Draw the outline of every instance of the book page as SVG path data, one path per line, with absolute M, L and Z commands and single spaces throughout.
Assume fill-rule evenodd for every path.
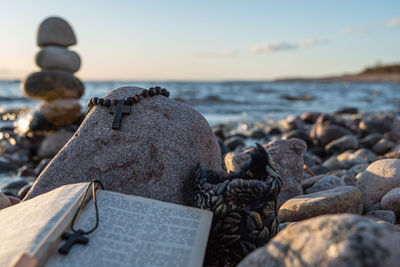
M 188 267 L 202 266 L 213 213 L 208 211 L 159 201 L 145 198 L 98 190 L 99 226 L 94 232 L 88 235 L 89 241 L 87 245 L 74 245 L 68 255 L 54 254 L 47 263 L 47 267 L 60 266 L 118 266 L 122 267 L 129 266 L 159 266 Z M 95 209 L 92 201 L 77 221 L 76 229 L 90 230 L 95 224 Z
M 25 252 L 32 254 L 53 229 L 56 224 L 64 217 L 69 209 L 80 200 L 80 197 L 88 183 L 77 183 L 79 184 L 66 185 L 16 205 L 0 210 L 0 236 L 2 241 L 0 243 L 0 266 L 11 266 L 22 253 Z

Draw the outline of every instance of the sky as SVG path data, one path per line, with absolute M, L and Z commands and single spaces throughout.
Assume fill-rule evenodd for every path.
M 79 53 L 82 60 L 82 67 L 75 75 L 84 80 L 140 80 L 145 81 L 162 80 L 264 80 L 287 77 L 313 77 L 356 72 L 377 63 L 400 63 L 400 1 L 353 0 L 313 1 L 204 0 L 200 1 L 148 0 L 115 0 L 111 1 L 77 0 L 60 1 L 52 0 L 20 0 L 16 1 L 0 0 L 0 79 L 24 79 L 30 72 L 39 71 L 33 60 L 40 48 L 36 46 L 36 32 L 41 21 L 50 16 L 59 16 L 71 23 L 78 40 L 78 44 L 69 48 Z

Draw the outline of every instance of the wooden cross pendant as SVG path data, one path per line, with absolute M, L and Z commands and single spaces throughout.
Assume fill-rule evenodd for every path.
M 112 129 L 119 129 L 121 124 L 122 115 L 126 115 L 130 114 L 130 106 L 124 104 L 124 100 L 123 99 L 117 101 L 117 105 L 112 106 L 109 108 L 109 112 L 112 114 L 114 114 L 114 117 L 112 125 Z
M 88 244 L 89 240 L 89 239 L 83 236 L 84 235 L 82 230 L 77 230 L 76 232 L 72 233 L 63 233 L 62 238 L 67 240 L 66 241 L 65 244 L 61 247 L 59 248 L 58 252 L 62 254 L 68 254 L 72 246 L 77 243 L 85 245 Z

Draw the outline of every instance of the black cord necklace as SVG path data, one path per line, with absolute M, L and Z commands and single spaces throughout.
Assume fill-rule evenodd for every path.
M 78 208 L 71 222 L 70 226 L 72 233 L 65 232 L 62 236 L 63 239 L 67 239 L 63 246 L 59 248 L 58 252 L 62 254 L 68 254 L 72 246 L 76 243 L 86 245 L 89 241 L 88 237 L 84 237 L 84 235 L 88 235 L 97 229 L 99 222 L 99 215 L 97 202 L 96 195 L 96 184 L 100 186 L 104 190 L 102 183 L 98 180 L 92 180 L 87 186 Z M 91 230 L 85 231 L 81 229 L 75 230 L 74 227 L 75 221 L 79 213 L 85 202 L 86 196 L 91 186 L 92 186 L 92 198 L 95 206 L 96 220 L 95 226 Z
M 88 103 L 88 108 L 89 112 L 93 106 L 100 106 L 109 107 L 109 112 L 114 115 L 114 121 L 113 119 L 112 129 L 119 129 L 120 127 L 122 116 L 130 114 L 130 108 L 133 104 L 138 103 L 143 99 L 148 97 L 152 97 L 158 95 L 162 95 L 168 98 L 170 94 L 167 89 L 157 86 L 155 87 L 151 87 L 148 91 L 147 89 L 143 90 L 140 94 L 136 94 L 130 97 L 123 99 L 117 100 L 119 99 L 107 99 L 95 97 L 90 99 Z

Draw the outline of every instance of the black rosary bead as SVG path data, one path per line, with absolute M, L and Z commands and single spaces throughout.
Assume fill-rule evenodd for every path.
M 112 99 L 111 102 L 111 106 L 113 106 L 117 105 L 118 101 L 117 99 Z
M 156 95 L 156 89 L 154 88 L 150 88 L 149 90 L 149 94 L 151 97 Z
M 139 103 L 142 98 L 146 98 L 150 96 L 151 97 L 157 95 L 162 95 L 168 98 L 170 94 L 168 90 L 159 86 L 155 86 L 157 87 L 151 87 L 149 90 L 145 89 L 139 94 L 136 94 L 130 97 L 125 98 L 123 103 L 130 106 L 134 104 L 135 103 Z M 88 102 L 88 107 L 91 108 L 94 106 L 104 106 L 106 107 L 115 106 L 119 103 L 117 99 L 107 99 L 95 97 L 94 98 L 90 98 Z
M 111 104 L 111 100 L 109 99 L 105 99 L 104 102 L 104 106 L 109 107 Z
M 145 90 L 142 91 L 141 96 L 144 96 L 142 97 L 147 98 L 149 95 L 149 91 L 145 89 Z
M 139 103 L 140 101 L 140 96 L 137 94 L 136 93 L 133 97 L 133 98 L 135 102 L 135 103 Z
M 124 102 L 124 104 L 128 105 L 132 105 L 134 102 L 134 101 L 133 97 L 127 97 Z

